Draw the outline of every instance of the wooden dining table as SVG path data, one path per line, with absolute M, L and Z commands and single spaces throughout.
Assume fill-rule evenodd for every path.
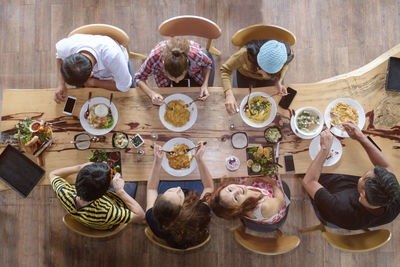
M 125 132 L 131 137 L 138 132 L 146 142 L 137 150 L 130 145 L 125 149 L 121 150 L 123 178 L 127 181 L 147 181 L 152 166 L 154 157 L 150 146 L 154 143 L 163 144 L 172 138 L 181 137 L 189 139 L 195 143 L 199 141 L 207 141 L 206 151 L 204 157 L 213 178 L 236 177 L 248 176 L 246 164 L 246 150 L 232 148 L 231 135 L 236 132 L 246 132 L 249 138 L 249 145 L 267 144 L 264 135 L 264 128 L 252 128 L 243 121 L 239 114 L 230 115 L 225 111 L 223 90 L 219 87 L 210 87 L 210 97 L 204 102 L 196 102 L 198 110 L 197 120 L 191 128 L 183 132 L 173 132 L 164 127 L 159 118 L 159 106 L 152 105 L 150 98 L 138 89 L 133 89 L 126 93 L 114 92 L 113 102 L 118 110 L 118 121 L 114 129 L 106 135 L 105 141 L 92 143 L 90 149 L 81 151 L 76 149 L 70 142 L 76 134 L 85 132 L 79 121 L 79 113 L 83 104 L 87 101 L 88 93 L 92 91 L 92 97 L 110 97 L 110 91 L 98 88 L 80 88 L 68 89 L 68 94 L 77 98 L 77 103 L 72 115 L 66 115 L 62 113 L 64 105 L 55 103 L 53 99 L 55 89 L 3 89 L 3 98 L 1 128 L 2 133 L 11 133 L 16 131 L 15 125 L 26 117 L 49 122 L 66 121 L 53 129 L 55 138 L 53 143 L 44 153 L 44 167 L 46 174 L 38 184 L 43 185 L 49 184 L 48 173 L 57 168 L 79 164 L 87 161 L 92 149 L 117 150 L 112 148 L 112 133 L 118 131 Z M 288 153 L 294 154 L 295 174 L 304 174 L 312 161 L 309 154 L 309 147 L 311 140 L 302 139 L 296 136 L 290 127 L 290 119 L 296 109 L 312 105 L 324 114 L 326 108 L 330 102 L 338 98 L 352 98 L 361 104 L 366 114 L 366 121 L 363 132 L 374 140 L 394 168 L 394 174 L 400 175 L 400 150 L 391 149 L 400 139 L 400 94 L 384 90 L 388 56 L 400 56 L 400 46 L 397 46 L 369 64 L 353 72 L 316 83 L 306 84 L 288 84 L 298 92 L 289 109 L 283 109 L 277 105 L 281 97 L 276 94 L 274 87 L 256 88 L 252 91 L 262 91 L 273 97 L 277 107 L 277 114 L 270 126 L 278 126 L 282 132 L 283 138 L 280 144 L 279 162 L 283 164 L 283 154 Z M 361 175 L 373 166 L 361 145 L 351 138 L 339 138 L 343 148 L 343 153 L 339 162 L 332 166 L 323 168 L 323 172 Z M 177 93 L 183 93 L 194 99 L 199 95 L 199 88 L 157 88 L 153 89 L 165 96 Z M 188 180 L 199 179 L 199 172 L 196 168 L 192 173 L 184 177 L 174 177 L 162 170 L 160 179 L 165 180 Z M 241 163 L 237 171 L 229 171 L 225 166 L 225 159 L 232 155 L 238 157 Z M 234 94 L 239 104 L 247 96 L 248 90 L 244 88 L 234 88 Z M 4 182 L 0 181 L 0 191 L 9 188 Z M 279 173 L 285 174 L 284 168 L 279 168 Z M 0 150 L 4 149 L 7 144 L 0 144 Z M 145 154 L 138 154 L 139 149 L 143 150 Z M 156 140 L 152 138 L 153 134 L 158 135 Z M 234 129 L 230 128 L 233 123 Z

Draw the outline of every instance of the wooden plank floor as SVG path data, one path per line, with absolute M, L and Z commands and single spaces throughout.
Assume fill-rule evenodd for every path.
M 166 1 L 150 0 L 1 0 L 0 6 L 0 88 L 54 88 L 58 84 L 55 60 L 55 43 L 76 27 L 91 23 L 106 23 L 121 27 L 131 36 L 131 49 L 136 52 L 147 54 L 162 37 L 157 32 L 158 25 L 164 20 L 176 15 L 191 14 L 203 16 L 213 20 L 222 28 L 223 33 L 214 45 L 223 52 L 222 56 L 216 59 L 216 65 L 220 66 L 236 49 L 230 42 L 231 36 L 239 29 L 249 25 L 259 23 L 280 25 L 289 29 L 296 34 L 295 57 L 284 80 L 288 83 L 313 82 L 351 71 L 367 63 L 400 42 L 400 2 L 396 0 L 357 0 L 349 1 L 299 0 L 295 1 L 285 0 L 244 1 L 234 0 L 170 0 Z M 0 266 L 210 266 L 385 266 L 400 266 L 400 224 L 399 219 L 385 227 L 392 231 L 392 240 L 385 246 L 372 252 L 359 254 L 345 253 L 333 248 L 326 243 L 318 232 L 301 235 L 298 230 L 317 223 L 308 198 L 296 179 L 288 176 L 287 180 L 292 192 L 292 203 L 287 221 L 282 229 L 284 233 L 299 235 L 302 242 L 297 249 L 285 255 L 269 257 L 255 254 L 244 249 L 235 242 L 229 229 L 239 222 L 227 222 L 217 218 L 212 218 L 211 229 L 212 240 L 205 247 L 185 255 L 170 253 L 152 245 L 144 236 L 144 225 L 131 225 L 119 235 L 107 240 L 93 240 L 78 236 L 67 229 L 60 220 L 65 213 L 50 187 L 36 187 L 28 198 L 22 199 L 13 191 L 0 192 Z M 145 205 L 145 183 L 140 183 L 136 199 Z M 219 72 L 217 71 L 215 85 L 220 86 Z M 140 65 L 134 62 L 136 68 Z

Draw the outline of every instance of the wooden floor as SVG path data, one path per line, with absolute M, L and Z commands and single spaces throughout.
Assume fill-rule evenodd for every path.
M 55 53 L 55 43 L 76 27 L 91 23 L 103 23 L 112 24 L 125 30 L 131 37 L 131 50 L 145 54 L 162 38 L 157 31 L 158 25 L 164 20 L 176 15 L 189 14 L 204 16 L 214 21 L 222 28 L 223 34 L 214 44 L 224 54 L 215 60 L 218 67 L 237 49 L 230 42 L 231 36 L 242 27 L 257 23 L 281 25 L 296 34 L 295 57 L 284 80 L 288 83 L 313 82 L 350 71 L 367 63 L 400 42 L 400 0 L 354 0 L 350 1 L 300 0 L 295 1 L 285 0 L 244 1 L 234 0 L 166 0 L 0 0 L 0 89 L 11 88 L 54 88 L 57 84 Z M 235 242 L 228 229 L 239 222 L 227 222 L 214 217 L 210 226 L 212 239 L 204 248 L 184 255 L 169 253 L 151 244 L 145 237 L 143 225 L 130 225 L 117 236 L 108 240 L 94 240 L 78 236 L 67 229 L 60 220 L 65 213 L 50 187 L 36 187 L 27 199 L 22 199 L 13 191 L 0 192 L 0 266 L 168 266 L 266 266 L 400 266 L 400 219 L 386 226 L 393 234 L 392 240 L 382 248 L 369 253 L 355 254 L 342 252 L 329 246 L 318 232 L 301 235 L 299 229 L 318 223 L 307 196 L 297 180 L 290 176 L 287 180 L 292 192 L 292 202 L 288 219 L 282 230 L 285 234 L 294 234 L 300 236 L 301 244 L 296 250 L 281 256 L 261 256 L 245 250 Z M 137 195 L 138 202 L 145 205 L 145 183 L 140 183 Z M 221 85 L 217 71 L 215 82 L 216 87 Z

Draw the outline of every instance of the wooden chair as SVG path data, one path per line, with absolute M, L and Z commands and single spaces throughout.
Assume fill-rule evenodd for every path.
M 338 234 L 327 231 L 327 227 L 321 223 L 316 226 L 304 229 L 300 232 L 305 233 L 320 230 L 322 233 L 323 238 L 332 246 L 341 250 L 349 252 L 364 252 L 373 250 L 378 248 L 382 246 L 388 242 L 391 238 L 391 232 L 386 229 L 371 230 L 366 229 L 364 233 L 355 234 L 349 235 Z
M 245 233 L 245 226 L 241 224 L 237 227 L 230 230 L 234 232 L 235 240 L 241 245 L 247 249 L 256 253 L 267 255 L 277 255 L 281 254 L 286 253 L 296 248 L 300 243 L 300 239 L 296 236 L 287 236 L 283 235 L 281 231 L 277 228 L 276 233 L 280 236 L 276 238 L 263 237 L 255 236 Z
M 68 213 L 63 218 L 63 222 L 69 229 L 78 234 L 84 236 L 92 238 L 103 238 L 112 236 L 116 234 L 122 230 L 127 226 L 127 224 L 123 224 L 116 226 L 111 229 L 107 230 L 98 230 L 90 228 L 77 221 L 72 215 Z
M 156 236 L 148 226 L 145 229 L 145 234 L 150 241 L 156 245 L 171 251 L 183 253 L 189 251 L 199 248 L 205 245 L 210 240 L 211 236 L 209 235 L 206 240 L 199 244 L 195 246 L 187 248 L 188 249 L 179 249 L 171 247 L 162 239 Z
M 164 36 L 174 37 L 175 36 L 183 36 L 188 35 L 201 37 L 209 39 L 206 48 L 209 52 L 219 56 L 222 53 L 213 46 L 213 39 L 219 38 L 221 34 L 221 29 L 217 24 L 210 20 L 199 16 L 187 15 L 177 16 L 164 21 L 159 27 L 159 33 Z
M 129 45 L 130 39 L 126 32 L 119 28 L 111 25 L 103 24 L 88 24 L 75 29 L 69 33 L 68 37 L 69 37 L 75 34 L 84 34 L 103 35 L 108 36 L 126 48 L 127 51 L 130 58 L 133 58 L 141 60 L 145 60 L 146 56 L 138 53 L 130 52 L 128 45 Z
M 272 39 L 280 41 L 287 42 L 291 47 L 296 43 L 296 38 L 294 34 L 288 30 L 282 27 L 271 25 L 255 24 L 242 29 L 238 31 L 233 35 L 232 40 L 233 45 L 239 47 L 243 46 L 250 41 L 255 40 Z

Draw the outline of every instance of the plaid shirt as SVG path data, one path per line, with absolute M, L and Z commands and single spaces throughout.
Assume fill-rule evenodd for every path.
M 150 75 L 154 75 L 155 81 L 158 87 L 165 87 L 170 86 L 171 81 L 167 77 L 164 72 L 163 66 L 164 62 L 163 50 L 166 46 L 167 41 L 162 41 L 152 50 L 147 58 L 137 73 L 135 74 L 134 79 L 136 84 L 140 81 L 147 80 Z M 210 58 L 204 53 L 200 45 L 193 41 L 189 40 L 189 51 L 187 55 L 189 60 L 190 64 L 188 72 L 188 76 L 192 78 L 199 84 L 203 84 L 204 79 L 203 74 L 203 68 L 210 69 L 212 68 L 212 62 Z

